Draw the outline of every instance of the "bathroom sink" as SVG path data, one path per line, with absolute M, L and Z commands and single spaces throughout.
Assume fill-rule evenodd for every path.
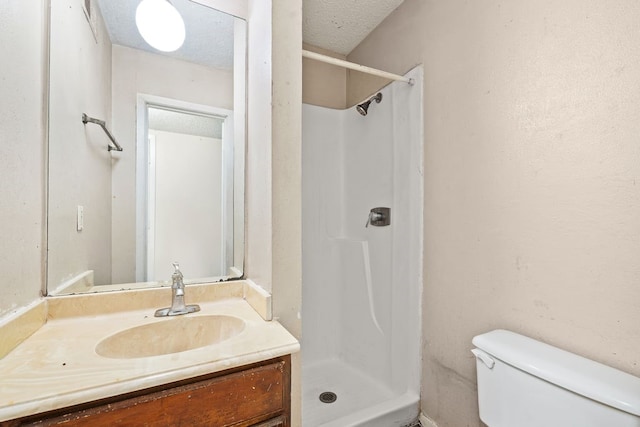
M 98 355 L 109 358 L 123 359 L 156 356 L 181 352 L 219 343 L 240 334 L 245 326 L 245 322 L 241 319 L 232 316 L 216 315 L 203 315 L 205 316 L 177 317 L 169 318 L 124 330 L 107 337 L 98 343 L 95 350 Z

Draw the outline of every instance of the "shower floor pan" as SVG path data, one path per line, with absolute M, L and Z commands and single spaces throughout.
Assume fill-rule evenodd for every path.
M 419 410 L 419 395 L 412 393 L 397 394 L 383 384 L 369 377 L 357 369 L 337 359 L 330 359 L 309 364 L 302 367 L 303 401 L 302 415 L 304 427 L 396 427 L 405 426 L 417 418 Z M 336 397 L 335 401 L 331 403 L 325 403 L 320 400 L 320 395 L 327 392 L 335 393 Z

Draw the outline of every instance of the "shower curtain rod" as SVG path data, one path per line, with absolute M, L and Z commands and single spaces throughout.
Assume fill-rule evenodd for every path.
M 369 67 L 339 59 L 302 49 L 302 56 L 304 57 L 354 70 L 392 80 L 405 82 L 413 86 L 414 81 L 413 79 L 395 74 L 383 71 Z

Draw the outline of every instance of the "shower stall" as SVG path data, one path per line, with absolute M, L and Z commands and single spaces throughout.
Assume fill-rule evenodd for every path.
M 381 96 L 360 109 L 336 110 L 303 104 L 303 213 L 303 253 L 302 354 L 303 422 L 304 427 L 341 427 L 354 426 L 381 427 L 404 426 L 415 420 L 419 413 L 421 324 L 420 307 L 422 279 L 423 142 L 422 131 L 422 68 L 418 67 L 407 74 L 415 83 L 395 82 L 380 90 Z

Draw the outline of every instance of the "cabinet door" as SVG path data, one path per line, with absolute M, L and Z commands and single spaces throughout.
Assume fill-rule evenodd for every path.
M 67 427 L 95 427 L 130 426 L 163 427 L 168 426 L 215 427 L 234 426 L 287 427 L 290 404 L 290 371 L 288 357 L 270 361 L 270 363 L 206 380 L 97 406 L 51 418 L 39 419 L 32 425 L 45 426 L 63 425 Z

